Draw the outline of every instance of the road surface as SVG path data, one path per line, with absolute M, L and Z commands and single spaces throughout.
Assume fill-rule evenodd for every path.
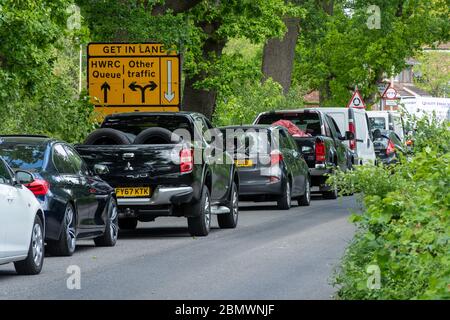
M 357 208 L 354 197 L 346 197 L 335 200 L 324 200 L 315 196 L 310 207 L 294 207 L 289 211 L 280 211 L 271 203 L 242 203 L 238 228 L 234 230 L 219 230 L 215 218 L 211 234 L 205 238 L 193 238 L 188 235 L 185 218 L 160 218 L 153 222 L 139 224 L 138 229 L 132 232 L 122 232 L 115 248 L 96 248 L 92 241 L 79 241 L 76 253 L 71 257 L 47 257 L 41 274 L 37 276 L 16 276 L 12 264 L 0 266 L 0 299 L 330 299 L 335 290 L 329 283 L 332 273 L 354 232 L 354 228 L 348 221 L 349 214 Z M 67 281 L 70 276 L 67 272 L 69 266 L 79 267 L 81 289 L 68 290 Z

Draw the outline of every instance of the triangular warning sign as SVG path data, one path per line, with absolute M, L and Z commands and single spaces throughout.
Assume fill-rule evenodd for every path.
M 356 108 L 365 109 L 366 107 L 366 106 L 362 97 L 358 90 L 356 89 L 354 93 L 347 106 L 347 108 Z

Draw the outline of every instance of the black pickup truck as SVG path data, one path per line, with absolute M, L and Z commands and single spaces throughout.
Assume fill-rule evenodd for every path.
M 220 228 L 235 228 L 238 220 L 238 195 L 239 181 L 232 156 L 222 149 L 213 148 L 212 144 L 205 137 L 213 128 L 210 122 L 202 114 L 185 112 L 165 113 L 139 113 L 117 114 L 106 117 L 100 128 L 89 135 L 83 145 L 75 145 L 76 149 L 86 162 L 90 169 L 115 188 L 119 210 L 119 227 L 123 229 L 135 229 L 138 221 L 151 221 L 160 216 L 172 216 L 187 217 L 189 233 L 194 236 L 205 236 L 209 234 L 212 215 L 217 214 Z
M 299 110 L 275 111 L 266 112 L 259 114 L 253 124 L 272 124 L 280 120 L 286 120 L 290 121 L 306 134 L 302 137 L 293 136 L 301 152 L 309 167 L 311 178 L 311 183 L 313 187 L 318 187 L 324 198 L 331 199 L 337 198 L 338 194 L 338 190 L 325 184 L 327 175 L 337 168 L 345 171 L 352 167 L 351 156 L 351 152 L 343 141 L 353 139 L 353 133 L 347 131 L 343 137 L 336 123 L 332 118 L 319 110 L 315 109 L 301 109 Z

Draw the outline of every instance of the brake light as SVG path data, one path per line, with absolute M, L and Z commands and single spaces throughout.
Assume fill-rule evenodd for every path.
M 43 196 L 47 194 L 49 190 L 50 186 L 50 185 L 47 181 L 38 179 L 39 180 L 34 180 L 34 181 L 30 183 L 25 185 L 35 196 Z
M 316 162 L 325 162 L 325 157 L 326 159 L 325 152 L 325 145 L 323 141 L 317 140 L 316 139 L 315 146 L 315 154 Z
M 193 150 L 189 149 L 182 149 L 180 152 L 180 172 L 183 173 L 187 173 L 192 171 L 193 169 L 194 164 L 193 159 Z
M 351 121 L 350 119 L 349 124 L 349 131 L 353 133 L 356 138 L 356 133 L 355 126 L 352 119 Z M 356 148 L 356 140 L 354 139 L 349 141 L 349 146 L 351 150 L 355 150 Z
M 271 162 L 271 166 L 274 166 L 278 164 L 283 160 L 283 155 L 277 150 L 275 150 L 270 153 Z
M 390 154 L 395 152 L 395 147 L 391 140 L 389 140 L 386 151 L 386 155 L 390 155 Z

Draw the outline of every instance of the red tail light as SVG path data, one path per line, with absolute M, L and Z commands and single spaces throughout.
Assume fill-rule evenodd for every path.
M 356 137 L 356 133 L 355 126 L 352 120 L 350 120 L 349 125 L 349 131 L 352 132 Z M 355 150 L 356 148 L 356 140 L 354 139 L 349 141 L 349 146 L 351 150 Z
M 194 160 L 193 154 L 193 150 L 189 149 L 182 149 L 180 152 L 180 172 L 183 173 L 187 173 L 192 171 L 193 169 L 194 163 L 193 158 Z
M 389 140 L 386 151 L 386 155 L 390 155 L 390 154 L 395 152 L 395 145 L 391 142 L 393 141 Z
M 47 181 L 38 179 L 39 180 L 35 180 L 29 184 L 25 185 L 35 196 L 42 196 L 47 194 L 49 190 L 50 186 L 48 182 Z
M 315 143 L 315 154 L 316 162 L 325 162 L 326 158 L 326 156 L 325 145 L 323 141 L 317 140 Z
M 271 161 L 271 166 L 272 166 L 279 164 L 283 159 L 283 155 L 277 150 L 275 150 L 270 153 Z

